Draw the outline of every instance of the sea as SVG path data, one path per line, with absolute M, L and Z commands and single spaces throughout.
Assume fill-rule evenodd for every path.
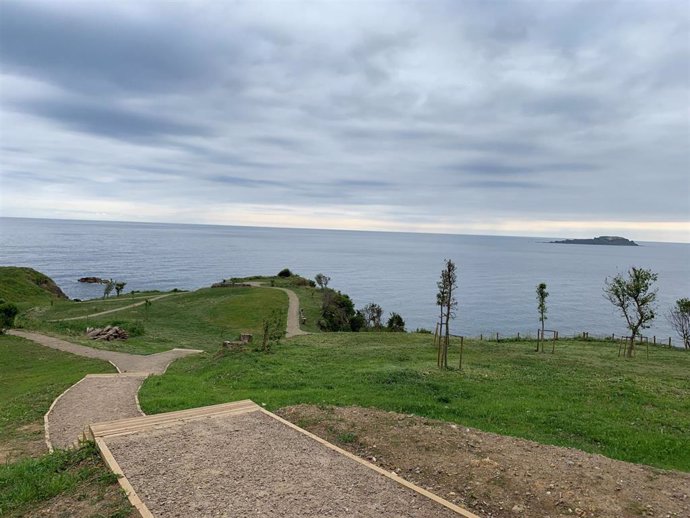
M 103 286 L 78 283 L 79 277 L 94 276 L 128 282 L 124 291 L 139 290 L 197 289 L 231 277 L 277 274 L 284 267 L 312 280 L 319 272 L 331 277 L 329 286 L 350 296 L 358 308 L 374 301 L 383 307 L 385 316 L 395 311 L 403 316 L 408 330 L 420 328 L 433 330 L 437 321 L 436 286 L 445 259 L 452 259 L 458 266 L 457 315 L 451 326 L 453 334 L 468 336 L 535 336 L 539 325 L 535 286 L 545 281 L 549 293 L 546 328 L 557 330 L 562 337 L 589 331 L 590 336 L 626 335 L 625 321 L 602 295 L 605 280 L 634 266 L 648 268 L 658 273 L 657 319 L 644 335 L 679 344 L 665 316 L 676 299 L 690 296 L 690 244 L 641 242 L 639 247 L 551 244 L 557 237 L 517 237 L 246 227 L 235 226 L 0 218 L 0 265 L 29 266 L 52 277 L 70 298 L 98 298 Z

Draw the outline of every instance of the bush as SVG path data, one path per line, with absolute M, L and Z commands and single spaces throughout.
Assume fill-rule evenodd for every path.
M 322 308 L 322 317 L 319 323 L 321 329 L 327 331 L 352 331 L 351 321 L 356 315 L 353 302 L 347 295 L 331 290 L 325 290 Z M 359 322 L 355 319 L 355 328 Z
M 291 271 L 287 268 L 285 268 L 279 272 L 278 275 L 280 277 L 290 277 L 293 275 Z
M 398 313 L 392 312 L 387 322 L 387 330 L 394 332 L 405 332 L 405 323 L 403 319 Z
M 5 329 L 11 328 L 14 324 L 15 318 L 18 313 L 18 309 L 16 305 L 10 302 L 6 302 L 0 298 L 0 334 L 3 333 Z
M 414 333 L 423 334 L 431 334 L 431 332 L 429 329 L 423 328 L 419 328 L 415 329 Z

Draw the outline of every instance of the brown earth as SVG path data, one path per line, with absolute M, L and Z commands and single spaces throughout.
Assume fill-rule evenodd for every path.
M 358 455 L 458 505 L 487 518 L 520 517 L 551 518 L 576 516 L 589 518 L 690 517 L 690 474 L 664 470 L 619 461 L 569 448 L 543 445 L 527 440 L 493 434 L 462 426 L 415 416 L 355 407 L 340 408 L 301 405 L 282 409 L 276 413 L 301 427 Z

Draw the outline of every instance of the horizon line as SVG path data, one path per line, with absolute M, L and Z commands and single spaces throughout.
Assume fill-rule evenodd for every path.
M 0 215 L 0 219 L 15 219 L 49 221 L 58 221 L 104 223 L 117 223 L 151 225 L 171 225 L 218 227 L 229 227 L 284 230 L 299 230 L 347 232 L 389 233 L 400 234 L 412 234 L 454 236 L 499 237 L 532 238 L 546 238 L 581 239 L 581 237 L 572 235 L 528 235 L 488 233 L 476 233 L 468 232 L 458 233 L 429 230 L 425 231 L 416 230 L 376 229 L 361 229 L 325 227 L 281 226 L 216 223 L 207 223 L 156 221 L 105 219 L 59 218 L 18 216 L 4 216 Z M 690 240 L 686 241 L 644 240 L 630 239 L 638 243 L 690 244 Z M 600 236 L 612 236 L 616 234 L 607 233 Z M 599 236 L 591 236 L 587 239 Z

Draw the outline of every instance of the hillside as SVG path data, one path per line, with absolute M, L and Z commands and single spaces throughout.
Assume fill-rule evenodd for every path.
M 53 300 L 67 300 L 68 298 L 51 278 L 31 268 L 24 267 L 0 266 L 0 299 L 16 303 L 22 310 L 32 306 L 49 304 Z

